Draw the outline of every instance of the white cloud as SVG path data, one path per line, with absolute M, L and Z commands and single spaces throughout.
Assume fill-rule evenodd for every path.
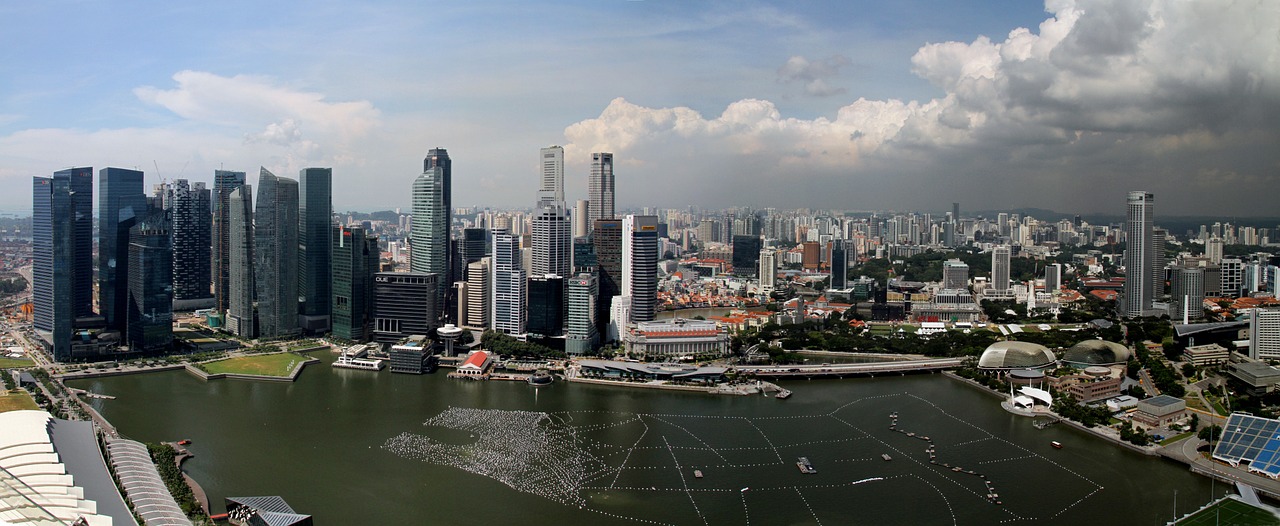
M 838 110 L 835 118 L 796 119 L 783 117 L 771 102 L 749 99 L 730 104 L 719 117 L 707 118 L 688 108 L 646 108 L 615 98 L 599 116 L 566 127 L 567 149 L 579 162 L 588 151 L 613 151 L 620 156 L 619 173 L 631 162 L 649 178 L 634 202 L 661 200 L 662 181 L 684 186 L 692 177 L 716 179 L 710 188 L 746 182 L 733 198 L 768 205 L 778 177 L 795 180 L 807 177 L 827 184 L 873 182 L 888 188 L 896 177 L 906 181 L 895 190 L 876 189 L 904 200 L 920 189 L 908 187 L 924 175 L 969 174 L 974 183 L 1026 189 L 1028 199 L 1070 177 L 1082 183 L 1074 193 L 1039 196 L 1051 205 L 1097 208 L 1097 184 L 1115 184 L 1117 174 L 1131 185 L 1156 185 L 1171 192 L 1182 190 L 1178 181 L 1202 181 L 1207 174 L 1238 174 L 1222 182 L 1252 181 L 1265 176 L 1247 171 L 1280 169 L 1274 124 L 1280 113 L 1280 4 L 1266 0 L 1211 4 L 1173 0 L 1055 0 L 1047 6 L 1052 14 L 1035 32 L 1019 27 L 1000 42 L 981 36 L 969 43 L 946 42 L 923 45 L 911 60 L 914 72 L 945 92 L 945 96 L 923 102 L 858 100 Z M 818 90 L 848 60 L 838 56 L 817 63 L 796 55 L 778 70 L 779 82 L 804 82 Z M 1001 203 L 989 193 L 968 189 L 971 198 Z M 1264 211 L 1262 199 L 1245 195 L 1243 204 Z M 861 191 L 853 189 L 818 197 L 852 197 Z M 1195 206 L 1202 195 L 1175 197 Z M 1220 197 L 1241 192 L 1224 185 Z M 705 173 L 712 166 L 731 167 Z
M 798 82 L 803 83 L 807 94 L 818 96 L 829 96 L 845 93 L 848 89 L 829 85 L 827 81 L 839 74 L 840 68 L 849 65 L 852 61 L 841 55 L 835 55 L 824 60 L 816 61 L 811 61 L 804 57 L 797 55 L 789 58 L 777 71 L 777 81 L 787 83 Z

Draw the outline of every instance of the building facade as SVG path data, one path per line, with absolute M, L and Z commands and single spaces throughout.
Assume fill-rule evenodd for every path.
M 260 173 L 254 219 L 254 255 L 259 337 L 269 338 L 293 336 L 299 334 L 298 317 L 298 210 L 299 190 L 297 181 L 276 176 L 263 167 Z
M 615 219 L 615 196 L 614 161 L 612 153 L 604 152 L 592 153 L 592 162 L 588 185 L 588 199 L 589 203 L 588 216 L 588 228 L 593 230 L 597 219 Z
M 216 170 L 214 176 L 212 234 L 213 241 L 212 250 L 213 255 L 212 276 L 214 286 L 215 308 L 222 313 L 228 311 L 230 302 L 230 255 L 231 251 L 230 196 L 237 189 L 245 185 L 246 176 L 245 172 Z M 245 198 L 251 197 L 251 192 L 246 192 Z
M 143 172 L 118 168 L 105 168 L 99 171 L 99 239 L 98 298 L 99 310 L 109 328 L 125 330 L 129 305 L 129 276 L 130 229 L 148 214 L 147 199 L 143 189 Z
M 527 325 L 526 329 L 528 333 L 545 336 L 558 336 L 562 334 L 564 325 L 565 303 L 565 281 L 563 277 L 551 273 L 539 276 L 535 275 L 528 280 L 528 306 Z
M 169 187 L 164 204 L 172 216 L 173 246 L 173 260 L 172 264 L 175 310 L 183 310 L 214 307 L 214 299 L 211 289 L 212 267 L 212 216 L 210 191 L 203 182 L 191 183 L 185 179 L 176 179 Z
M 374 275 L 379 271 L 380 255 L 377 236 L 368 236 L 362 228 L 335 226 L 331 228 L 332 235 L 331 268 L 333 277 L 331 291 L 331 332 L 334 337 L 357 342 L 366 341 L 370 335 L 373 318 L 373 295 Z
M 1141 317 L 1152 309 L 1153 294 L 1152 287 L 1153 279 L 1151 274 L 1155 263 L 1153 242 L 1154 197 L 1152 193 L 1141 191 L 1133 191 L 1128 194 L 1126 210 L 1126 250 L 1124 256 L 1126 271 L 1126 278 L 1120 305 L 1121 313 L 1127 317 Z
M 1280 308 L 1265 308 L 1255 310 L 1251 319 L 1249 332 L 1250 338 L 1250 357 L 1257 359 L 1269 360 L 1280 359 Z
M 559 276 L 571 275 L 572 267 L 572 252 L 573 248 L 570 221 L 563 207 L 555 204 L 537 210 L 532 220 L 532 249 L 530 271 L 533 276 L 552 274 Z
M 412 272 L 436 274 L 441 282 L 447 282 L 449 275 L 450 235 L 449 222 L 449 211 L 446 207 L 445 190 L 445 168 L 441 165 L 436 165 L 426 170 L 414 180 L 412 191 L 412 210 L 410 236 L 411 246 L 410 268 Z M 446 292 L 442 286 L 435 291 L 436 297 L 433 312 L 440 313 L 444 307 Z
M 373 341 L 384 344 L 391 344 L 411 335 L 429 335 L 438 327 L 438 315 L 435 310 L 436 304 L 436 288 L 440 286 L 439 275 L 434 273 L 404 272 L 380 272 L 374 275 L 374 314 Z
M 332 250 L 332 168 L 303 168 L 299 174 L 298 240 L 297 259 L 297 291 L 300 298 L 299 313 L 299 325 L 305 330 L 311 332 L 322 332 L 328 330 L 331 322 L 333 277 L 331 268 Z
M 241 185 L 230 192 L 227 202 L 223 208 L 227 213 L 227 221 L 223 230 L 228 237 L 226 259 L 229 275 L 225 281 L 227 306 L 226 324 L 229 331 L 242 338 L 255 338 L 257 334 L 257 319 L 255 307 L 256 287 L 254 255 L 254 212 L 251 185 Z
M 629 322 L 645 322 L 653 320 L 656 314 L 657 297 L 658 229 L 658 221 L 656 216 L 646 215 L 627 215 L 623 221 L 623 275 L 621 295 L 630 297 L 632 303 Z
M 668 320 L 637 322 L 634 328 L 623 333 L 624 349 L 628 356 L 649 360 L 667 360 L 689 357 L 695 360 L 726 356 L 730 351 L 728 331 L 711 321 L 676 318 Z
M 33 328 L 45 341 L 55 361 L 65 361 L 71 358 L 71 340 L 75 326 L 76 273 L 91 272 L 88 268 L 76 269 L 75 248 L 76 236 L 75 221 L 77 200 L 72 199 L 71 178 L 55 174 L 52 178 L 33 177 L 32 272 Z
M 172 250 L 171 214 L 163 210 L 154 210 L 136 219 L 130 229 L 127 248 L 127 276 L 117 276 L 127 282 L 127 299 L 125 331 L 126 341 L 133 352 L 164 353 L 170 350 L 173 339 L 172 330 L 174 293 L 172 271 L 173 258 Z
M 1000 245 L 992 248 L 992 287 L 998 295 L 1007 294 L 1010 288 L 1011 248 L 1007 245 Z
M 493 283 L 491 288 L 493 292 L 491 321 L 492 329 L 513 336 L 525 334 L 527 321 L 527 290 L 526 273 L 524 269 L 518 239 L 504 231 L 494 234 L 493 267 Z
M 466 308 L 466 316 L 459 320 L 461 326 L 480 329 L 489 327 L 490 323 L 492 306 L 491 269 L 491 258 L 483 257 L 476 261 L 469 263 L 467 267 Z
M 598 281 L 594 273 L 581 273 L 567 280 L 567 299 L 566 342 L 565 349 L 567 354 L 580 356 L 593 350 L 599 344 L 599 335 L 596 320 L 598 309 Z

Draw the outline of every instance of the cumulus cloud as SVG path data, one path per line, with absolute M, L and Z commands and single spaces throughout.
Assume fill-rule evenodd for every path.
M 816 61 L 811 61 L 802 56 L 797 55 L 789 58 L 777 71 L 777 81 L 785 83 L 802 83 L 807 93 L 817 96 L 829 96 L 845 93 L 848 89 L 829 85 L 828 80 L 837 75 L 841 67 L 847 66 L 851 63 L 849 59 L 841 55 L 835 55 L 824 60 Z
M 1273 179 L 1280 168 L 1276 126 L 1280 105 L 1280 4 L 1264 0 L 1214 3 L 1167 0 L 1049 0 L 1047 10 L 1053 15 L 1033 30 L 1019 27 L 1001 41 L 980 36 L 971 41 L 924 44 L 911 59 L 912 71 L 945 93 L 930 101 L 858 100 L 837 110 L 834 118 L 788 119 L 769 101 L 743 100 L 731 104 L 718 116 L 706 117 L 689 108 L 648 108 L 615 98 L 598 117 L 573 124 L 565 130 L 568 152 L 613 151 L 619 155 L 619 174 L 630 160 L 649 177 L 636 202 L 662 199 L 652 177 L 683 185 L 694 176 L 713 179 L 705 198 L 732 183 L 744 189 L 733 198 L 756 201 L 719 204 L 776 204 L 778 179 L 801 182 L 829 191 L 796 198 L 798 206 L 818 197 L 831 207 L 857 200 L 870 207 L 876 198 L 918 207 L 921 184 L 946 176 L 961 197 L 993 206 L 1019 204 L 1099 209 L 1097 189 L 1117 184 L 1149 188 L 1190 209 L 1230 202 L 1233 209 L 1250 208 L 1256 213 L 1274 212 L 1274 204 L 1256 195 L 1243 195 L 1237 185 Z M 818 82 L 831 77 L 848 61 L 838 55 L 820 62 L 792 56 L 778 71 L 779 82 L 804 82 L 810 93 L 821 94 L 830 86 Z M 1027 203 L 1009 203 L 1007 192 L 992 192 L 994 188 L 1019 191 Z M 1201 182 L 1214 179 L 1224 184 L 1206 191 Z M 1194 184 L 1196 196 L 1185 193 Z

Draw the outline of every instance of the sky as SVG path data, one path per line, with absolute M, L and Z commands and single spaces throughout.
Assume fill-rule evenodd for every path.
M 30 177 L 73 166 L 138 168 L 150 183 L 179 178 L 211 182 L 214 169 L 244 170 L 255 183 L 259 166 L 291 178 L 303 167 L 333 167 L 335 210 L 409 209 L 408 192 L 429 148 L 448 148 L 452 161 L 455 206 L 531 207 L 539 181 L 538 150 L 553 143 L 565 146 L 567 197 L 584 200 L 591 152 L 614 152 L 618 207 L 752 207 L 943 211 L 957 200 L 966 211 L 1035 207 L 1065 212 L 1122 214 L 1126 190 L 1154 191 L 1158 215 L 1280 216 L 1280 3 L 1273 0 L 1008 0 L 956 2 L 942 0 L 769 2 L 741 1 L 373 2 L 96 2 L 0 2 L 0 211 L 23 214 L 30 211 Z

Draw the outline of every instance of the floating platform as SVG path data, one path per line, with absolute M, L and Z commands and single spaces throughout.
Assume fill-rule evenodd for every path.
M 886 454 L 882 454 L 881 456 L 884 461 L 891 461 L 892 459 L 890 455 Z
M 799 469 L 801 473 L 808 474 L 816 474 L 817 470 L 812 464 L 807 457 L 798 457 L 796 464 Z
M 700 479 L 704 477 L 703 472 L 700 470 L 694 470 L 693 475 L 694 473 L 695 478 L 696 478 Z

